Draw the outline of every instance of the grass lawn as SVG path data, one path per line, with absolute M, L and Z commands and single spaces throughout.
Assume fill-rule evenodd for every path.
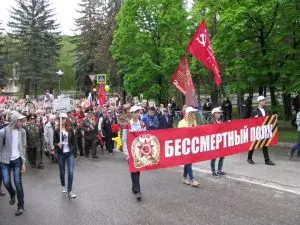
M 279 131 L 278 136 L 279 142 L 281 142 L 296 143 L 297 141 L 297 131 L 293 130 L 295 131 L 285 131 L 287 130 L 280 131 L 280 128 Z

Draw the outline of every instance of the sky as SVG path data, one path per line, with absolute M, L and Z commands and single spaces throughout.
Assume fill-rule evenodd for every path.
M 76 8 L 78 11 L 78 4 L 81 0 L 49 0 L 49 2 L 53 5 L 54 13 L 56 14 L 55 17 L 58 23 L 60 23 L 60 31 L 65 35 L 74 35 L 75 23 L 75 18 L 78 18 L 80 15 L 76 12 Z M 10 19 L 9 13 L 9 9 L 14 6 L 16 6 L 15 0 L 1 0 L 0 7 L 0 21 L 2 22 L 2 26 L 0 26 L 6 29 L 7 29 L 7 24 Z M 187 0 L 191 6 L 191 4 L 192 0 Z
M 60 23 L 60 31 L 65 35 L 74 35 L 73 29 L 74 30 L 75 28 L 75 18 L 79 17 L 78 12 L 77 14 L 76 9 L 79 9 L 77 4 L 81 1 L 79 0 L 49 0 L 49 1 L 53 6 L 56 20 Z M 7 29 L 6 23 L 11 19 L 10 18 L 9 14 L 9 10 L 12 6 L 16 6 L 15 0 L 1 0 L 0 7 L 0 20 L 2 23 L 2 27 L 6 29 Z

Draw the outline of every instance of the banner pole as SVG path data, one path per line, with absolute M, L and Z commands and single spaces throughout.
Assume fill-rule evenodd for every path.
M 60 115 L 60 144 L 62 141 L 62 118 Z

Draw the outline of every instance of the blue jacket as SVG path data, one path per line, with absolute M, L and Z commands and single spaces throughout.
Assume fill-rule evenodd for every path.
M 151 117 L 148 113 L 144 116 L 143 116 L 142 120 L 145 124 L 147 130 L 155 130 L 159 128 L 159 121 L 157 116 L 156 115 L 153 117 Z

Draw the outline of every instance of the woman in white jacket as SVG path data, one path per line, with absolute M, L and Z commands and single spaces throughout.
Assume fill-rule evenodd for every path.
M 132 117 L 127 125 L 124 125 L 123 131 L 122 135 L 123 149 L 124 156 L 126 160 L 129 160 L 128 148 L 127 147 L 127 140 L 128 132 L 144 131 L 146 129 L 143 122 L 140 119 L 140 111 L 142 108 L 138 106 L 133 106 L 130 108 L 130 112 L 132 116 Z M 140 172 L 131 172 L 132 188 L 132 192 L 136 197 L 137 201 L 141 200 L 142 196 L 140 185 Z

